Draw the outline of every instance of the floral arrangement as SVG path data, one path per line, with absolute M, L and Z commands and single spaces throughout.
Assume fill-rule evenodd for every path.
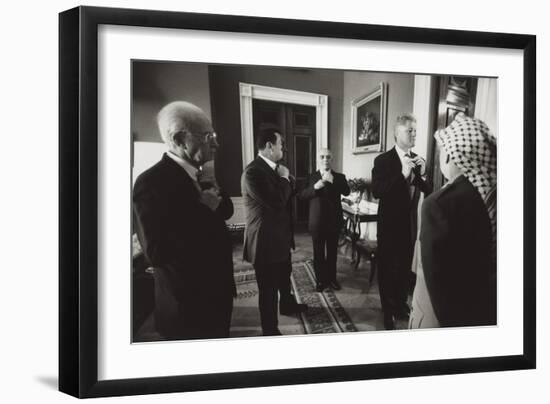
M 352 192 L 360 192 L 362 193 L 366 191 L 370 191 L 371 186 L 371 182 L 368 180 L 364 178 L 353 178 L 348 180 L 348 184 Z
M 371 199 L 372 195 L 372 184 L 370 180 L 363 178 L 352 178 L 348 180 L 348 184 L 352 193 L 357 193 L 360 198 L 364 196 L 367 200 Z

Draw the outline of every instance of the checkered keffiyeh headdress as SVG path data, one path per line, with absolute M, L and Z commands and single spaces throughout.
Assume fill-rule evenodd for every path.
M 492 226 L 494 254 L 496 259 L 496 203 L 497 169 L 496 139 L 484 122 L 478 119 L 469 117 L 460 112 L 448 127 L 436 132 L 434 136 L 456 166 L 458 166 L 464 175 L 477 190 L 486 206 Z

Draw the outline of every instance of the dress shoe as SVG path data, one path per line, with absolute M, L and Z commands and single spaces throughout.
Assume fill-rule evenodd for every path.
M 316 284 L 316 291 L 319 292 L 323 292 L 327 287 L 326 283 L 318 282 Z
M 265 331 L 263 332 L 263 336 L 275 336 L 282 335 L 282 334 L 278 328 L 270 331 Z
M 287 305 L 281 305 L 280 308 L 280 314 L 283 315 L 289 315 L 298 314 L 307 311 L 308 307 L 306 304 L 305 304 L 293 303 L 295 304 Z
M 384 314 L 384 328 L 387 330 L 394 330 L 395 328 L 393 317 L 392 315 Z
M 329 286 L 334 290 L 341 290 L 341 286 L 337 280 L 333 280 L 329 282 Z

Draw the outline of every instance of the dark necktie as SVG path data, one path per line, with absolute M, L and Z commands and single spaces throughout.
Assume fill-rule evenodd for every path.
M 407 179 L 407 183 L 409 186 L 409 194 L 411 198 L 414 198 L 415 188 L 415 187 L 412 183 L 414 175 L 417 174 L 413 171 L 415 170 L 414 167 L 411 173 Z M 411 159 L 413 158 L 409 151 L 408 153 L 405 153 L 404 157 Z
M 203 188 L 202 189 L 201 177 L 203 173 L 201 169 L 200 169 L 196 171 L 194 184 L 198 189 L 200 192 Z

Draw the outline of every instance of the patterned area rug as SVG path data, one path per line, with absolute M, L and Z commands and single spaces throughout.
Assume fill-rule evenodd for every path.
M 357 330 L 351 319 L 332 290 L 328 289 L 320 293 L 315 290 L 315 279 L 312 261 L 307 261 L 293 265 L 292 281 L 292 285 L 296 298 L 299 303 L 304 303 L 308 305 L 308 310 L 301 315 L 304 326 L 307 334 L 349 332 L 355 332 Z
M 328 333 L 355 332 L 357 329 L 343 307 L 335 294 L 332 290 L 327 290 L 321 293 L 315 291 L 315 280 L 313 268 L 311 260 L 303 262 L 293 263 L 293 270 L 291 279 L 293 291 L 299 303 L 306 303 L 308 306 L 308 311 L 301 314 L 301 319 L 303 327 L 302 333 L 307 334 Z M 237 286 L 237 300 L 254 298 L 257 303 L 257 294 L 258 294 L 253 267 L 243 264 L 235 267 L 235 279 Z

